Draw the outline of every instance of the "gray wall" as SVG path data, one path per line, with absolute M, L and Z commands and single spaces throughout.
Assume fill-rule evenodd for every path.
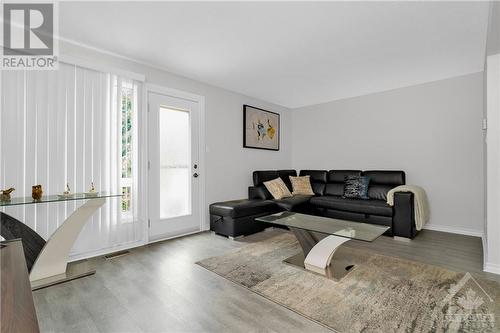
M 432 217 L 429 226 L 442 230 L 475 234 L 482 234 L 484 217 L 483 138 L 482 128 L 483 106 L 483 73 L 469 75 L 395 90 L 296 109 L 292 111 L 292 165 L 298 169 L 401 169 L 407 172 L 407 182 L 423 186 L 427 191 L 430 200 Z
M 256 169 L 268 169 L 289 168 L 291 155 L 288 134 L 289 115 L 286 108 L 196 81 L 138 63 L 71 44 L 61 42 L 60 49 L 61 54 L 86 60 L 98 65 L 109 66 L 146 75 L 146 82 L 205 96 L 206 120 L 206 161 L 204 178 L 206 182 L 206 203 L 211 203 L 216 201 L 247 197 L 247 189 L 251 182 L 251 172 Z M 282 131 L 280 152 L 242 148 L 243 104 L 247 104 L 281 113 L 281 123 Z M 205 213 L 208 217 L 208 207 L 206 207 Z
M 500 2 L 496 1 L 491 3 L 489 20 L 488 29 L 487 43 L 486 50 L 486 54 L 489 55 L 500 53 Z

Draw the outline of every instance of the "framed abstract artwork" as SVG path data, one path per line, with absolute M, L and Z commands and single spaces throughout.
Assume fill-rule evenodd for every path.
M 280 143 L 280 114 L 244 104 L 243 109 L 244 134 L 243 132 L 243 147 L 250 148 L 272 150 L 278 151 Z

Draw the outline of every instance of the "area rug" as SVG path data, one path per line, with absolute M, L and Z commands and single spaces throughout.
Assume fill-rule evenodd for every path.
M 202 260 L 197 264 L 225 278 L 335 331 L 342 332 L 500 332 L 500 283 L 491 280 L 475 278 L 467 272 L 455 272 L 435 266 L 371 253 L 364 250 L 346 248 L 354 257 L 364 259 L 348 275 L 338 282 L 325 278 L 321 276 L 283 263 L 282 260 L 302 251 L 292 233 L 284 232 L 266 240 L 251 244 L 223 255 Z

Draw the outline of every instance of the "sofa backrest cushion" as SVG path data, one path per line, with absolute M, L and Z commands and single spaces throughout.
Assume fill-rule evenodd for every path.
M 389 171 L 385 170 L 381 171 L 371 170 L 369 171 L 363 171 L 361 175 L 370 177 L 370 182 L 373 184 L 379 184 L 392 185 L 397 186 L 405 184 L 405 175 L 404 171 Z
M 297 176 L 296 170 L 262 170 L 258 171 L 253 171 L 253 182 L 254 186 L 258 187 L 262 187 L 264 192 L 266 195 L 266 199 L 272 199 L 272 196 L 262 183 L 273 180 L 279 177 L 282 179 L 291 192 L 292 190 L 291 180 L 290 182 L 289 176 Z
M 346 175 L 347 176 L 360 176 L 362 171 L 358 170 L 330 170 L 328 173 L 328 183 L 344 183 Z
M 299 174 L 301 176 L 310 176 L 310 178 L 311 186 L 315 195 L 323 195 L 324 193 L 327 181 L 327 171 L 323 170 L 301 170 Z
M 368 197 L 371 199 L 380 200 L 387 200 L 387 195 L 388 191 L 397 186 L 405 184 L 405 175 L 404 171 L 365 171 L 361 174 L 364 176 L 370 177 L 370 181 L 368 193 Z
M 263 184 L 263 182 L 268 181 L 275 179 L 279 177 L 278 174 L 277 170 L 268 170 L 264 171 L 254 171 L 253 174 L 253 180 L 254 186 L 260 188 L 260 193 L 264 194 L 266 196 L 265 197 L 261 199 L 272 199 L 272 195 L 271 194 Z
M 329 170 L 327 178 L 327 183 L 324 195 L 342 196 L 344 192 L 344 182 L 346 176 L 361 176 L 361 170 Z
M 259 186 L 263 185 L 263 182 L 268 181 L 275 179 L 279 177 L 278 172 L 277 170 L 267 170 L 265 171 L 254 171 L 253 174 L 253 180 L 254 186 Z

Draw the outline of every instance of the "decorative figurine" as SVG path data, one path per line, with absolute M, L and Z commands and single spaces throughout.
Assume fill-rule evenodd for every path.
M 60 199 L 64 199 L 69 198 L 74 196 L 75 195 L 71 193 L 71 190 L 68 183 L 66 185 L 66 190 L 61 194 L 57 194 L 57 195 Z
M 43 192 L 42 187 L 42 185 L 35 185 L 33 186 L 32 187 L 32 198 L 35 200 L 40 200 L 42 196 Z
M 0 201 L 9 201 L 11 200 L 11 196 L 9 195 L 16 189 L 12 188 L 7 188 L 9 189 L 1 190 L 0 191 Z
M 62 193 L 65 195 L 70 195 L 71 193 L 70 187 L 68 182 L 66 185 L 66 190 Z
M 97 196 L 98 194 L 98 192 L 96 190 L 93 182 L 91 182 L 91 185 L 89 190 L 85 194 L 88 196 Z

